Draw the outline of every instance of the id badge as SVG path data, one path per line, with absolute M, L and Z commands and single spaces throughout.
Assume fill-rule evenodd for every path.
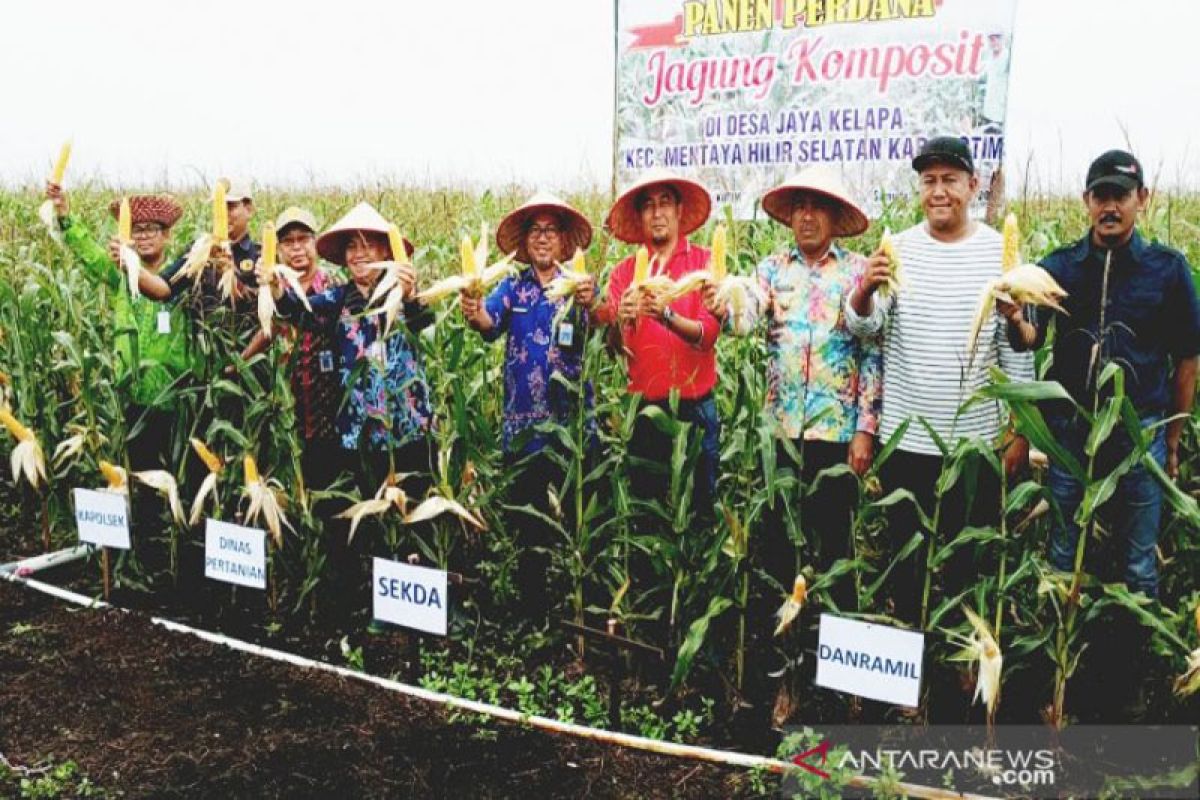
M 165 310 L 157 312 L 156 319 L 157 329 L 157 333 L 165 335 L 171 333 L 171 327 L 170 312 Z
M 557 338 L 559 347 L 568 348 L 573 345 L 573 324 L 564 322 L 559 325 Z
M 318 356 L 319 368 L 322 373 L 329 373 L 333 371 L 333 354 L 329 351 L 321 351 Z

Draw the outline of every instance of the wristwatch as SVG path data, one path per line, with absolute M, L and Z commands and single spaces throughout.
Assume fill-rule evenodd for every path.
M 664 308 L 664 309 L 661 315 L 661 319 L 663 323 L 669 325 L 671 321 L 676 315 L 674 311 L 668 306 Z

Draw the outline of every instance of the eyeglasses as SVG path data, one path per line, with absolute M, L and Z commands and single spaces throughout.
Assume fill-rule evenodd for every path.
M 159 234 L 163 231 L 163 227 L 155 223 L 141 224 L 132 226 L 131 233 L 134 236 L 151 236 Z
M 556 237 L 560 235 L 560 227 L 553 225 L 545 226 L 533 226 L 529 228 L 528 235 L 530 239 L 535 239 L 543 236 L 547 238 Z

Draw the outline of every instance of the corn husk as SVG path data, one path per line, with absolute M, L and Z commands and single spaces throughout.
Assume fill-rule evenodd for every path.
M 1048 272 L 1038 265 L 1026 264 L 1005 271 L 1001 277 L 987 283 L 981 290 L 968 341 L 968 368 L 974 361 L 982 328 L 994 310 L 997 298 L 1021 305 L 1033 305 L 1053 308 L 1062 313 L 1067 313 L 1060 304 L 1067 294 Z
M 34 433 L 14 417 L 8 408 L 0 408 L 0 421 L 17 442 L 11 454 L 10 465 L 14 481 L 19 482 L 23 477 L 35 491 L 39 486 L 47 481 L 44 453 Z
M 778 622 L 773 635 L 777 637 L 783 634 L 790 628 L 802 609 L 807 597 L 807 581 L 803 575 L 797 575 L 794 581 L 793 590 L 791 594 L 783 604 L 776 612 Z
M 100 460 L 98 464 L 100 472 L 107 482 L 106 490 L 111 492 L 124 494 L 128 494 L 128 477 L 125 469 L 105 460 Z
M 964 637 L 958 634 L 950 633 L 950 637 L 964 645 L 964 649 L 952 657 L 952 660 L 973 662 L 976 669 L 976 687 L 972 702 L 984 702 L 990 720 L 994 714 L 1000 698 L 1001 678 L 1003 663 L 1003 654 L 987 623 L 971 609 L 964 606 L 963 610 L 972 628 L 971 635 Z
M 54 207 L 53 201 L 47 200 L 39 205 L 37 214 L 51 239 L 61 246 L 65 241 L 62 234 Z
M 178 492 L 178 487 L 172 474 L 164 470 L 147 470 L 133 473 L 133 477 L 142 483 L 150 487 L 168 499 L 169 507 L 173 518 L 177 524 L 183 526 L 185 519 Z
M 405 523 L 410 525 L 431 519 L 446 513 L 453 514 L 480 530 L 486 530 L 486 524 L 473 513 L 455 500 L 439 495 L 433 495 L 422 502 L 404 517 Z
M 1182 698 L 1195 694 L 1200 688 L 1200 647 L 1189 654 L 1186 671 L 1175 679 L 1173 689 L 1176 695 Z
M 348 538 L 348 544 L 353 541 L 358 525 L 368 516 L 378 516 L 395 507 L 402 515 L 406 512 L 408 502 L 406 493 L 398 486 L 394 484 L 389 480 L 378 490 L 374 498 L 357 503 L 336 516 L 343 518 L 349 518 L 351 522 Z
M 257 314 L 261 329 L 266 337 L 272 336 L 272 322 L 276 309 L 275 297 L 277 292 L 281 293 L 286 288 L 290 288 L 300 303 L 311 313 L 312 309 L 304 289 L 300 282 L 300 272 L 280 264 L 269 263 L 264 260 L 261 265 L 261 273 L 258 279 L 259 289 L 257 296 Z
M 193 527 L 200 521 L 207 498 L 211 496 L 216 500 L 216 490 L 219 477 L 224 468 L 224 463 L 223 459 L 211 451 L 204 442 L 196 438 L 191 438 L 190 443 L 193 449 L 208 469 L 208 473 L 203 480 L 192 503 L 188 518 L 188 525 Z
M 283 486 L 273 479 L 263 479 L 252 456 L 246 455 L 243 460 L 244 482 L 244 495 L 250 500 L 245 516 L 246 524 L 252 524 L 261 517 L 276 547 L 281 548 L 283 543 L 282 532 L 284 526 L 295 532 L 283 510 Z

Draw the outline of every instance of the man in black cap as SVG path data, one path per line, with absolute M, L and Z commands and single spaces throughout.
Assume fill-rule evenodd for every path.
M 1113 382 L 1102 377 L 1110 364 L 1119 365 L 1124 373 L 1124 389 L 1145 430 L 1174 415 L 1184 415 L 1154 430 L 1148 454 L 1173 479 L 1178 473 L 1178 449 L 1186 417 L 1192 413 L 1200 348 L 1200 310 L 1189 264 L 1181 252 L 1144 240 L 1134 225 L 1149 196 L 1140 162 L 1130 153 L 1113 149 L 1099 156 L 1089 167 L 1083 197 L 1092 225 L 1086 237 L 1047 256 L 1041 263 L 1068 293 L 1063 305 L 1066 314 L 1039 308 L 1034 347 L 1044 344 L 1049 321 L 1056 318 L 1053 358 L 1046 378 L 1059 381 L 1082 408 L 1091 411 L 1101 407 L 1113 392 Z M 1155 598 L 1158 587 L 1156 552 L 1163 490 L 1143 461 L 1129 469 L 1104 508 L 1117 524 L 1112 530 L 1128 546 L 1123 578 L 1130 589 Z M 1049 559 L 1060 570 L 1073 571 L 1080 531 L 1074 517 L 1084 494 L 1084 484 L 1061 464 L 1050 465 L 1049 485 L 1063 515 L 1051 535 Z M 1065 402 L 1046 408 L 1046 419 L 1053 433 L 1081 464 L 1088 464 L 1084 449 L 1090 426 Z M 1117 430 L 1098 452 L 1092 477 L 1107 475 L 1132 451 L 1129 437 Z
M 1033 379 L 1032 354 L 1015 352 L 1010 341 L 1015 324 L 995 314 L 987 319 L 980 340 L 984 344 L 972 362 L 967 357 L 972 322 L 982 287 L 1002 274 L 1002 236 L 986 225 L 970 218 L 969 208 L 979 186 L 970 150 L 962 138 L 938 137 L 928 140 L 913 161 L 926 220 L 893 237 L 893 246 L 903 268 L 897 284 L 882 246 L 870 259 L 858 288 L 848 294 L 844 307 L 847 328 L 860 338 L 883 334 L 883 403 L 878 435 L 885 444 L 907 424 L 897 448 L 882 466 L 881 479 L 887 491 L 902 487 L 912 492 L 928 520 L 938 519 L 937 539 L 953 538 L 965 525 L 990 523 L 996 515 L 999 482 L 982 469 L 972 505 L 966 479 L 938 496 L 936 489 L 948 451 L 953 451 L 959 439 L 981 439 L 996 447 L 1002 446 L 1006 473 L 1013 475 L 1028 459 L 1028 444 L 1022 437 L 1005 435 L 1008 421 L 998 403 L 978 403 L 959 413 L 961 405 L 987 383 L 989 369 L 996 365 L 1016 382 Z M 924 601 L 924 553 L 914 556 L 915 569 L 901 565 L 894 571 L 892 592 L 897 618 L 925 626 L 929 604 Z M 929 537 L 928 525 L 904 503 L 892 516 L 889 527 L 897 550 L 918 531 Z M 947 583 L 964 580 L 974 569 L 951 560 L 940 567 Z M 968 560 L 972 554 L 963 548 L 957 556 Z

